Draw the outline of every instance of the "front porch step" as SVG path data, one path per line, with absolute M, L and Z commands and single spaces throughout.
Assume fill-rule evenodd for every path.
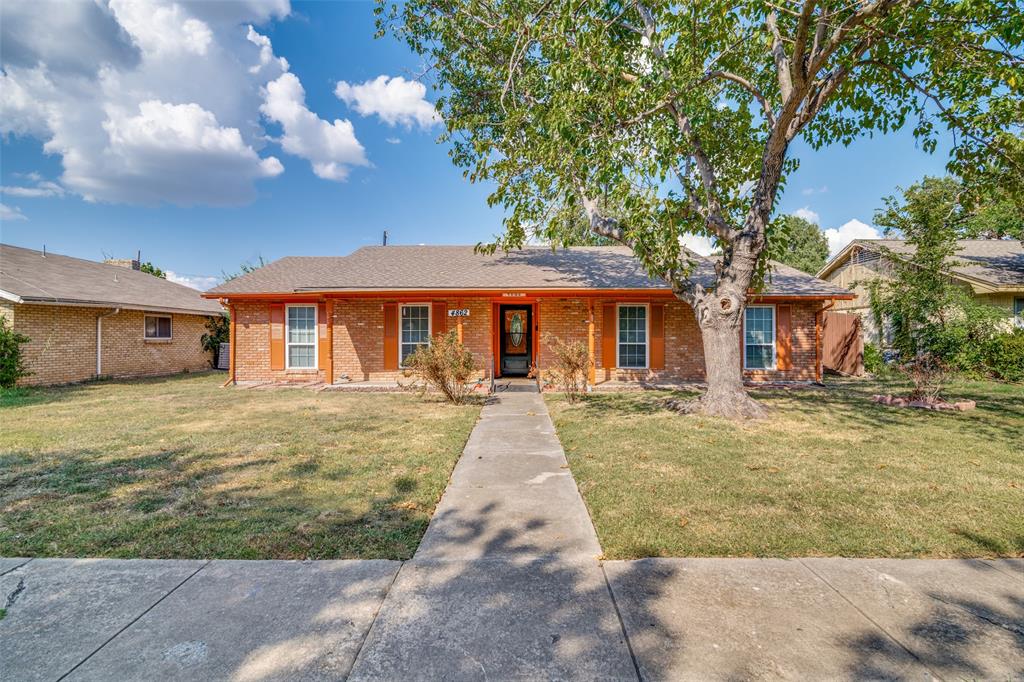
M 506 378 L 499 378 L 494 380 L 494 393 L 507 392 L 515 392 L 540 393 L 536 380 L 527 378 L 508 377 Z

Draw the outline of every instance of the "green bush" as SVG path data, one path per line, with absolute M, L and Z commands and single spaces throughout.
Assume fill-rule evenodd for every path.
M 874 375 L 878 375 L 887 373 L 888 369 L 881 351 L 877 346 L 871 343 L 865 343 L 863 351 L 863 362 L 865 370 Z
M 21 346 L 29 342 L 30 338 L 15 331 L 6 318 L 0 316 L 0 387 L 7 388 L 13 388 L 19 379 L 30 374 L 25 365 Z
M 997 335 L 986 343 L 984 348 L 985 364 L 987 371 L 992 377 L 1009 382 L 1024 382 L 1024 330 L 1018 329 L 1011 333 Z
M 209 316 L 205 324 L 207 331 L 201 337 L 201 344 L 203 349 L 211 354 L 211 367 L 216 367 L 218 353 L 220 344 L 228 342 L 230 337 L 230 319 L 228 315 Z

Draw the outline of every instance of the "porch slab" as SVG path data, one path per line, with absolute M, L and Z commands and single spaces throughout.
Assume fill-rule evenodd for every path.
M 34 559 L 0 577 L 0 596 L 7 605 L 6 615 L 0 622 L 0 680 L 55 680 L 66 674 L 205 565 L 203 561 L 174 560 L 45 559 Z
M 214 561 L 75 671 L 68 679 L 98 681 L 132 679 L 191 680 L 228 679 L 242 681 L 343 679 L 347 675 L 375 615 L 401 563 L 392 561 L 338 561 Z
M 600 567 L 593 561 L 568 561 L 555 557 L 536 557 L 522 560 L 450 561 L 426 561 L 415 559 L 403 566 L 354 666 L 350 680 L 474 680 L 531 679 L 564 680 L 636 680 L 636 674 Z

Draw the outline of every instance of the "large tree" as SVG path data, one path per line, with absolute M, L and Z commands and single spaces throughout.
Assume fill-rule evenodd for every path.
M 411 0 L 399 6 L 380 6 L 382 32 L 392 28 L 429 62 L 454 159 L 472 180 L 496 183 L 490 201 L 507 209 L 502 246 L 515 246 L 558 205 L 584 211 L 592 232 L 630 246 L 651 275 L 669 283 L 677 297 L 691 305 L 702 332 L 708 390 L 690 409 L 725 416 L 761 416 L 764 409 L 743 390 L 738 338 L 745 303 L 770 274 L 767 256 L 776 197 L 795 161 L 788 154 L 798 136 L 815 148 L 837 142 L 849 144 L 866 131 L 888 132 L 911 121 L 924 149 L 933 150 L 946 129 L 956 131 L 951 169 L 964 173 L 986 168 L 991 177 L 1016 179 L 1021 175 L 1021 148 L 1007 142 L 1024 120 L 1021 101 L 1024 23 L 1016 1 L 880 0 L 776 2 L 560 0 Z M 710 236 L 720 249 L 713 283 L 691 278 L 696 261 L 679 243 L 685 233 Z
M 814 275 L 827 263 L 829 250 L 826 237 L 818 226 L 805 219 L 795 215 L 784 215 L 779 219 L 778 228 L 781 233 L 771 246 L 771 254 L 773 259 L 807 273 Z
M 874 223 L 884 230 L 886 236 L 909 239 L 914 235 L 914 231 L 930 225 L 944 225 L 951 239 L 1000 239 L 1011 238 L 1024 241 L 1024 206 L 1017 206 L 1007 189 L 990 183 L 980 188 L 974 188 L 951 176 L 941 177 L 928 176 L 906 188 L 897 188 L 901 196 L 891 195 L 883 199 L 884 208 L 875 212 Z

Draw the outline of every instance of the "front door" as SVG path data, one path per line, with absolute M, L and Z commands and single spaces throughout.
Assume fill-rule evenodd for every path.
M 531 308 L 527 306 L 500 306 L 501 316 L 500 338 L 501 356 L 501 375 L 506 376 L 527 376 L 532 366 L 531 350 L 532 346 L 532 331 Z

